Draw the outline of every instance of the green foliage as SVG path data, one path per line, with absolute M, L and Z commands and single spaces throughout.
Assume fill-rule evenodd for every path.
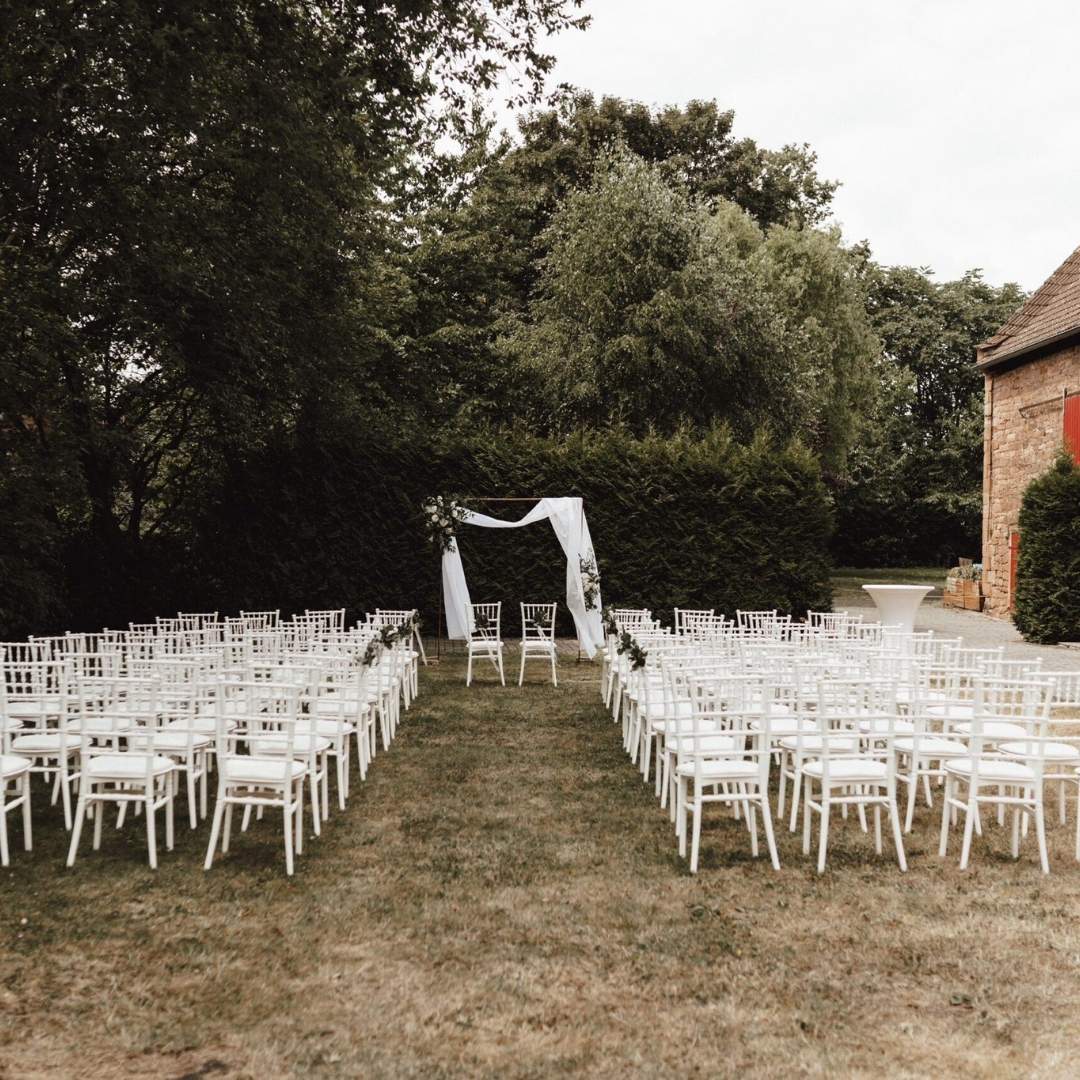
M 458 110 L 473 93 L 493 87 L 508 62 L 522 72 L 530 101 L 552 61 L 536 45 L 548 34 L 578 23 L 573 0 L 529 0 L 511 5 L 473 0 L 308 3 L 207 0 L 159 5 L 113 0 L 61 5 L 15 0 L 4 7 L 0 75 L 0 237 L 0 408 L 4 473 L 0 502 L 18 502 L 19 540 L 5 547 L 5 568 L 15 583 L 13 625 L 62 609 L 66 585 L 34 586 L 58 549 L 71 570 L 73 611 L 114 623 L 161 593 L 155 573 L 166 553 L 183 557 L 202 492 L 216 489 L 244 451 L 356 401 L 408 410 L 401 388 L 408 371 L 398 344 L 410 288 L 387 255 L 400 243 L 391 216 L 415 177 L 418 155 L 436 134 L 428 116 Z M 9 488 L 29 478 L 42 480 L 30 498 Z
M 874 566 L 934 564 L 953 565 L 960 556 L 977 556 L 980 549 L 982 461 L 982 377 L 974 367 L 974 346 L 995 332 L 1025 298 L 1018 285 L 989 286 L 975 270 L 952 282 L 935 283 L 928 271 L 907 267 L 884 268 L 868 263 L 866 278 L 871 318 L 885 349 L 876 371 L 881 393 L 869 401 L 863 434 L 851 452 L 848 475 L 836 479 L 837 527 L 833 556 L 842 565 Z
M 1064 450 L 1049 470 L 1031 482 L 1024 493 L 1019 520 L 1021 539 L 1016 588 L 1014 622 L 1027 641 L 1043 644 L 1080 640 L 1080 469 Z
M 590 187 L 569 194 L 540 238 L 545 251 L 536 296 L 525 318 L 511 321 L 501 351 L 522 376 L 522 410 L 535 426 L 560 431 L 615 422 L 642 434 L 652 426 L 669 433 L 685 422 L 703 428 L 722 420 L 743 440 L 776 417 L 784 417 L 785 433 L 800 435 L 832 465 L 841 465 L 855 430 L 855 417 L 872 388 L 867 374 L 878 344 L 868 325 L 857 265 L 834 232 L 776 227 L 765 237 L 748 216 L 731 203 L 719 202 L 712 210 L 666 180 L 661 169 L 623 150 L 605 157 Z
M 432 491 L 460 490 L 465 504 L 512 520 L 528 506 L 469 501 L 487 496 L 579 495 L 584 498 L 606 601 L 650 607 L 669 616 L 673 607 L 715 606 L 721 609 L 776 607 L 796 614 L 829 604 L 827 547 L 831 529 L 829 502 L 813 457 L 798 446 L 784 448 L 763 437 L 741 446 L 724 432 L 638 439 L 619 431 L 582 433 L 563 442 L 518 431 L 442 439 L 420 432 L 325 431 L 318 441 L 305 445 L 284 444 L 254 458 L 197 531 L 204 540 L 193 553 L 185 603 L 211 603 L 221 611 L 273 602 L 282 608 L 345 604 L 354 612 L 381 606 L 422 606 L 427 626 L 433 627 L 439 586 L 438 555 L 431 550 L 419 507 Z M 565 624 L 565 558 L 551 528 L 541 526 L 515 531 L 458 528 L 458 538 L 474 601 L 504 600 L 506 626 L 516 625 L 518 600 L 559 600 Z

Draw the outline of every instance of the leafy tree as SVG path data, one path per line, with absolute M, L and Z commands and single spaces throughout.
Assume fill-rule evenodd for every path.
M 1031 482 L 1024 493 L 1019 519 L 1021 542 L 1017 573 L 1014 623 L 1027 640 L 1042 644 L 1080 640 L 1080 469 L 1067 452 L 1062 452 L 1049 470 Z
M 839 244 L 839 234 L 777 227 L 766 237 L 747 214 L 729 202 L 717 202 L 713 209 L 667 181 L 660 167 L 623 150 L 609 157 L 588 188 L 570 193 L 541 238 L 545 249 L 539 285 L 527 318 L 506 323 L 512 327 L 502 341 L 504 354 L 522 375 L 523 409 L 537 425 L 560 430 L 618 422 L 639 433 L 653 427 L 669 432 L 686 422 L 703 428 L 722 420 L 743 440 L 761 427 L 780 422 L 787 433 L 802 434 L 831 461 L 842 462 L 877 343 L 868 327 L 856 264 Z
M 937 283 L 927 269 L 883 267 L 867 263 L 866 278 L 870 315 L 884 348 L 879 376 L 883 389 L 852 459 L 851 474 L 838 485 L 836 557 L 849 565 L 936 563 L 978 553 L 981 509 L 982 453 L 982 378 L 974 366 L 975 344 L 991 335 L 1025 298 L 1017 285 L 990 286 L 976 270 L 955 281 Z
M 0 400 L 6 486 L 40 477 L 40 524 L 52 536 L 79 537 L 77 577 L 97 591 L 95 620 L 118 618 L 138 599 L 138 568 L 148 544 L 171 543 L 172 560 L 182 555 L 193 495 L 280 424 L 314 423 L 333 398 L 365 385 L 373 402 L 399 395 L 395 314 L 381 305 L 405 302 L 400 282 L 385 264 L 392 200 L 410 186 L 417 152 L 435 136 L 427 115 L 459 109 L 477 91 L 492 87 L 509 61 L 524 71 L 523 95 L 531 101 L 552 60 L 536 44 L 545 35 L 578 23 L 574 0 L 416 0 L 382 3 L 213 0 L 147 5 L 128 0 L 41 4 L 12 0 L 1 15 L 0 122 L 6 141 L 0 164 Z
M 826 215 L 836 185 L 817 177 L 815 156 L 808 147 L 790 146 L 774 152 L 733 134 L 734 114 L 711 102 L 692 101 L 684 108 L 652 109 L 640 103 L 574 91 L 564 96 L 556 107 L 532 111 L 521 118 L 516 138 L 495 135 L 494 125 L 478 110 L 467 113 L 461 133 L 463 151 L 454 162 L 445 162 L 443 197 L 430 201 L 416 221 L 418 242 L 406 258 L 406 273 L 416 286 L 415 318 L 406 325 L 410 348 L 423 358 L 431 412 L 452 415 L 463 408 L 490 418 L 505 418 L 514 387 L 493 343 L 505 330 L 502 319 L 523 312 L 537 286 L 550 218 L 570 192 L 589 187 L 596 169 L 616 144 L 655 166 L 665 184 L 712 208 L 735 202 L 761 227 L 811 225 Z

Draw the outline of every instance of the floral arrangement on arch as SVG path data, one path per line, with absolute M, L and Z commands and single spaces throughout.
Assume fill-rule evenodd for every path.
M 456 525 L 463 520 L 466 510 L 454 497 L 435 496 L 426 500 L 423 505 L 424 522 L 429 542 L 441 553 L 448 551 L 453 545 L 456 534 Z
M 581 577 L 586 611 L 598 610 L 600 596 L 600 578 L 594 554 L 590 551 L 589 556 L 584 556 L 579 559 Z

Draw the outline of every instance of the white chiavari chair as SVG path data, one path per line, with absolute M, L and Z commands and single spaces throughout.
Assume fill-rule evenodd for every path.
M 525 603 L 520 604 L 522 629 L 519 686 L 523 686 L 526 662 L 530 658 L 541 659 L 550 665 L 552 684 L 557 687 L 557 652 L 555 634 L 557 603 Z

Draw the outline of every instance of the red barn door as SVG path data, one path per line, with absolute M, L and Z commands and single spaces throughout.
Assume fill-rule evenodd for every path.
M 1074 461 L 1080 464 L 1080 394 L 1073 394 L 1066 397 L 1064 402 L 1063 423 L 1063 436 L 1065 444 L 1072 456 Z

